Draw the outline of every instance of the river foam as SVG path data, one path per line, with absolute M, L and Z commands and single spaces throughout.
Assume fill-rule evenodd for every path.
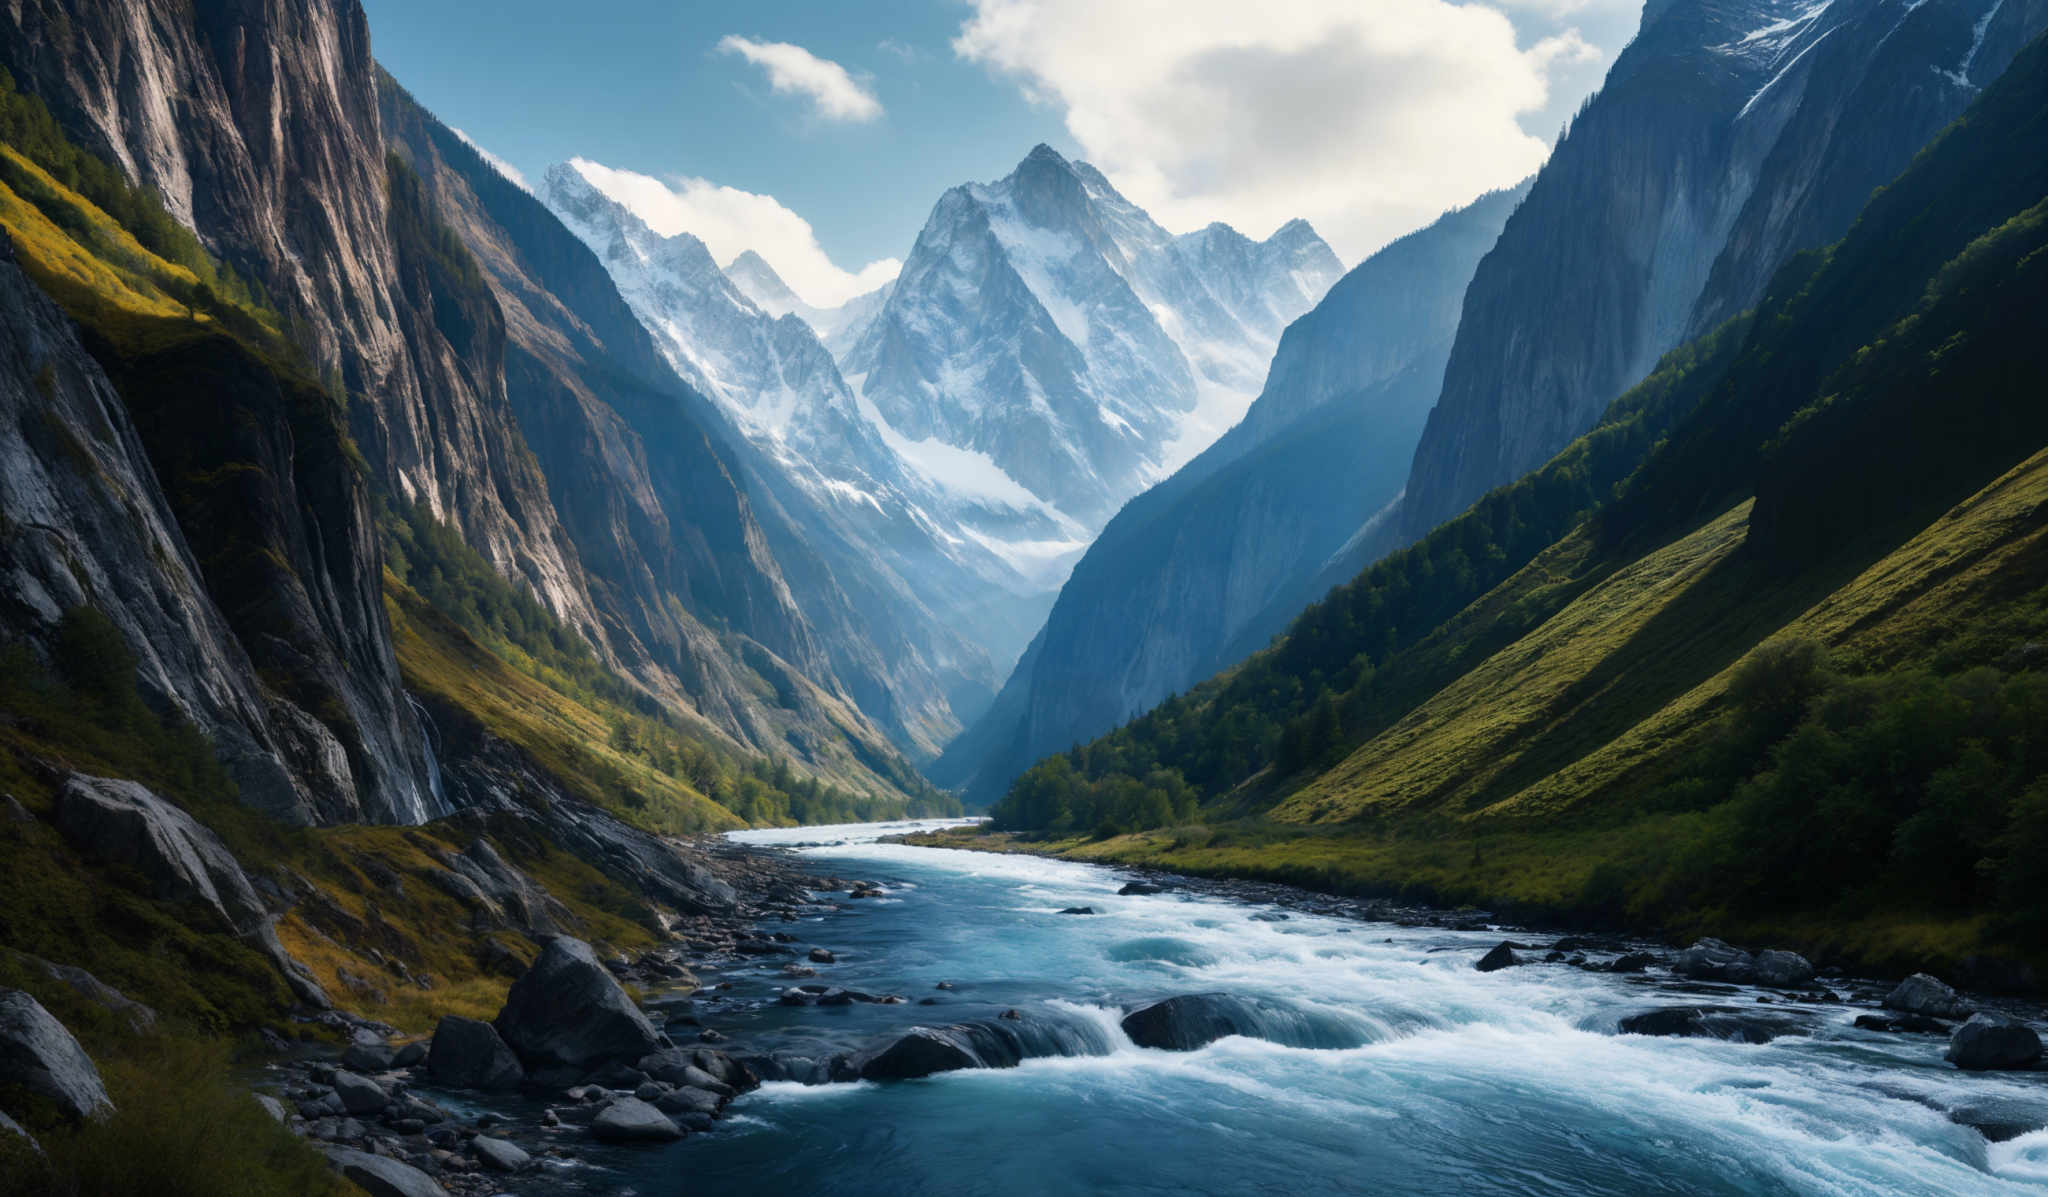
M 876 827 L 736 833 L 735 840 L 794 848 L 822 873 L 878 881 L 896 904 L 863 901 L 794 929 L 839 955 L 822 980 L 942 1002 L 841 1012 L 746 1007 L 747 976 L 734 976 L 735 1008 L 709 1020 L 754 1047 L 846 1048 L 893 1028 L 995 1017 L 1002 1009 L 1094 1027 L 1091 1051 L 901 1083 L 814 1087 L 770 1084 L 735 1107 L 747 1120 L 668 1153 L 692 1179 L 693 1189 L 843 1193 L 1611 1193 L 1988 1194 L 2048 1192 L 2048 1131 L 1993 1144 L 1950 1114 L 1975 1102 L 2048 1112 L 2048 1076 L 1959 1074 L 1941 1062 L 1942 1039 L 1857 1031 L 1849 1006 L 1781 1001 L 1760 1008 L 1796 1021 L 1800 1032 L 1760 1044 L 1616 1034 L 1624 1015 L 1684 1000 L 1662 979 L 1536 965 L 1483 974 L 1471 966 L 1502 934 L 1369 924 L 1196 894 L 1118 895 L 1126 876 L 1087 864 L 876 843 Z M 1232 1036 L 1187 1053 L 1138 1048 L 1119 1027 L 1124 1011 L 1167 996 L 1226 992 L 1351 1034 Z M 1753 1004 L 1750 990 L 1695 1000 Z

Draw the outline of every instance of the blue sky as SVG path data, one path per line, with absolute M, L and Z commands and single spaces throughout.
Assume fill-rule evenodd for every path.
M 1100 165 L 1114 182 L 1176 232 L 1222 218 L 1259 237 L 1292 215 L 1308 216 L 1348 261 L 1488 187 L 1511 184 L 1528 171 L 1633 30 L 1641 0 L 1229 0 L 897 0 L 889 5 L 809 0 L 583 0 L 501 0 L 480 20 L 478 5 L 447 0 L 365 0 L 376 56 L 429 108 L 536 184 L 548 164 L 578 157 L 648 180 L 633 206 L 658 227 L 690 227 L 723 259 L 754 246 L 813 302 L 836 302 L 888 273 L 947 186 L 1003 176 L 1038 141 Z

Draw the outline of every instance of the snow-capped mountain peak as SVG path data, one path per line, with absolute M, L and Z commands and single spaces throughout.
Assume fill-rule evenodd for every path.
M 899 428 L 914 428 L 986 455 L 1042 499 L 1090 526 L 1100 526 L 1122 503 L 1198 451 L 1238 419 L 1256 394 L 1284 325 L 1309 309 L 1342 272 L 1341 263 L 1305 222 L 1293 220 L 1265 242 L 1254 242 L 1222 224 L 1177 238 L 1117 191 L 1099 171 L 1040 144 L 1004 180 L 953 188 L 937 204 L 886 305 L 843 359 L 849 374 L 863 377 L 862 395 Z

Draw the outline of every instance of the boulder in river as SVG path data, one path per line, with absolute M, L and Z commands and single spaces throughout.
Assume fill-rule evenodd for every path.
M 1097 913 L 1092 906 L 1076 906 L 1062 909 L 1058 913 L 1062 915 L 1093 915 Z
M 1783 1035 L 1805 1033 L 1806 1027 L 1795 1018 L 1779 1015 L 1765 1015 L 1730 1007 L 1706 1006 L 1675 1006 L 1655 1009 L 1624 1017 L 1618 1027 L 1622 1034 L 1716 1039 L 1755 1044 L 1766 1043 Z
M 2048 1100 L 2012 1095 L 1995 1095 L 1972 1100 L 1948 1110 L 1950 1121 L 1976 1130 L 1991 1142 L 2004 1142 L 2048 1128 Z
M 449 1015 L 442 1018 L 435 1031 L 426 1059 L 428 1075 L 435 1082 L 452 1088 L 497 1091 L 517 1089 L 524 1080 L 525 1072 L 518 1059 L 490 1023 Z
M 605 1142 L 667 1142 L 683 1137 L 684 1132 L 674 1121 L 654 1106 L 637 1098 L 627 1097 L 613 1102 L 602 1109 L 590 1123 L 590 1133 Z
M 1161 894 L 1167 892 L 1167 887 L 1153 883 L 1137 881 L 1125 883 L 1118 891 L 1119 896 L 1140 896 Z
M 1756 979 L 1756 959 L 1748 952 L 1714 938 L 1701 938 L 1678 955 L 1673 964 L 1673 971 L 1690 979 L 1748 983 Z
M 1929 974 L 1917 973 L 1903 980 L 1884 998 L 1882 1005 L 1886 1009 L 1950 1020 L 1967 1019 L 1974 1011 L 1974 1006 L 1962 999 L 1953 988 Z
M 1869 1013 L 1856 1016 L 1853 1025 L 1859 1029 L 1888 1033 L 1948 1033 L 1951 1028 L 1949 1023 L 1922 1015 L 1893 1013 Z
M 1511 945 L 1503 941 L 1483 955 L 1474 965 L 1475 970 L 1482 972 L 1491 972 L 1519 965 L 1521 961 L 1517 958 Z
M 372 1197 L 447 1197 L 446 1190 L 426 1173 L 399 1160 L 352 1149 L 330 1148 L 327 1152 L 331 1167 Z
M 1770 949 L 1757 954 L 1753 962 L 1754 979 L 1757 984 L 1782 989 L 1802 988 L 1815 978 L 1815 970 L 1812 964 L 1800 954 L 1784 950 Z
M 1009 1068 L 1029 1058 L 1107 1054 L 1111 1049 L 1110 1037 L 1092 1020 L 1069 1018 L 1045 1012 L 1006 1011 L 998 1017 L 940 1026 L 919 1026 L 874 1040 L 832 1063 L 832 1079 L 903 1080 L 966 1068 Z
M 663 1047 L 661 1036 L 583 941 L 564 936 L 551 940 L 530 969 L 514 983 L 493 1026 L 529 1071 L 581 1069 L 591 1071 L 613 1061 L 632 1061 Z
M 837 962 L 834 953 L 827 949 L 821 947 L 817 947 L 810 950 L 807 958 L 813 963 L 831 964 Z
M 942 1072 L 990 1066 L 980 1055 L 960 1027 L 930 1027 L 918 1026 L 878 1046 L 853 1054 L 847 1063 L 865 1080 L 916 1079 Z
M 1360 1046 L 1368 1040 L 1362 1026 L 1349 1018 L 1261 998 L 1249 998 L 1220 993 L 1175 996 L 1134 1010 L 1121 1021 L 1123 1031 L 1137 1046 L 1176 1051 L 1191 1051 L 1230 1035 L 1241 1035 L 1300 1048 L 1340 1049 Z
M 2039 1035 L 2024 1023 L 2006 1016 L 1979 1011 L 1953 1033 L 1945 1058 L 1959 1069 L 1974 1071 L 2015 1070 L 2031 1068 L 2041 1060 L 2044 1049 Z
M 95 1064 L 67 1029 L 26 991 L 0 991 L 0 1081 L 48 1099 L 74 1118 L 86 1118 L 113 1108 Z

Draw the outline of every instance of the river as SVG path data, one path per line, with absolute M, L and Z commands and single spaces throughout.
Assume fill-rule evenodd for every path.
M 917 1081 L 810 1086 L 773 1082 L 733 1104 L 729 1123 L 670 1148 L 608 1160 L 606 1187 L 650 1197 L 710 1193 L 1027 1195 L 1058 1194 L 1979 1194 L 2048 1192 L 2048 1130 L 1993 1143 L 1948 1112 L 2001 1107 L 2042 1125 L 2048 1074 L 1960 1074 L 1941 1062 L 1945 1038 L 1857 1031 L 1854 1005 L 1777 1003 L 1767 1008 L 1807 1029 L 1765 1044 L 1617 1035 L 1621 1016 L 1687 998 L 1668 974 L 1628 977 L 1539 964 L 1482 975 L 1471 966 L 1502 934 L 1373 924 L 1184 893 L 1118 897 L 1125 875 L 1088 864 L 877 843 L 901 824 L 736 833 L 745 843 L 790 847 L 818 873 L 880 882 L 887 894 L 782 929 L 836 954 L 817 980 L 911 999 L 906 1005 L 777 1006 L 780 959 L 705 977 L 733 984 L 699 1006 L 703 1021 L 732 1037 L 729 1049 L 829 1056 L 890 1030 L 1019 1012 L 1083 1030 L 1102 1054 L 1032 1059 L 1013 1069 L 953 1072 Z M 1115 1025 L 1122 1010 L 1157 998 L 1208 991 L 1283 1002 L 1349 1034 L 1358 1047 L 1314 1049 L 1234 1036 L 1185 1054 L 1134 1047 Z M 1749 990 L 1714 1001 L 1755 1003 Z M 1093 917 L 1057 912 L 1091 905 Z

